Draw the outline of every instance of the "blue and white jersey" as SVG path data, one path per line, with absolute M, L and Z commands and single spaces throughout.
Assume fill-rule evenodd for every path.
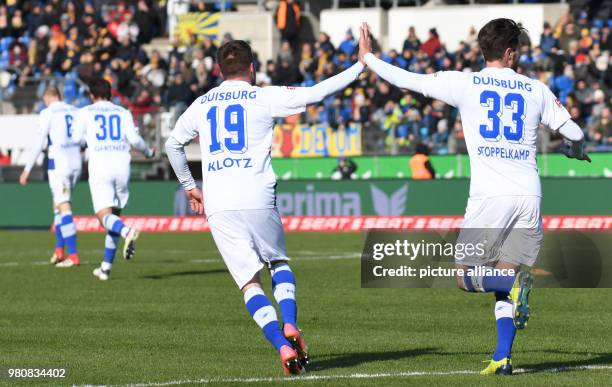
M 186 144 L 199 135 L 202 159 L 203 190 L 205 211 L 208 216 L 220 211 L 274 208 L 276 179 L 271 164 L 271 149 L 273 137 L 274 118 L 287 116 L 303 112 L 306 105 L 306 88 L 268 87 L 260 88 L 243 81 L 227 80 L 201 97 L 197 98 L 178 120 L 171 136 L 181 144 Z
M 146 145 L 135 127 L 132 114 L 124 108 L 107 101 L 100 101 L 80 109 L 75 117 L 73 139 L 77 142 L 86 142 L 88 148 L 89 162 L 89 175 L 129 175 L 131 156 L 130 151 L 131 145 L 140 150 L 146 149 Z
M 41 141 L 33 141 L 34 144 L 41 144 L 40 147 L 33 147 L 31 156 L 26 164 L 25 169 L 29 172 L 36 161 L 46 140 L 48 147 L 48 169 L 56 171 L 60 174 L 68 174 L 81 169 L 82 162 L 79 144 L 74 143 L 72 138 L 73 130 L 73 121 L 78 109 L 62 101 L 58 101 L 52 103 L 46 108 L 41 111 L 39 115 L 39 125 L 37 133 Z
M 493 68 L 489 67 L 474 73 L 452 72 L 440 72 L 430 76 L 422 84 L 425 94 L 433 98 L 439 99 L 459 109 L 471 167 L 470 198 L 479 198 L 511 195 L 522 196 L 541 196 L 541 189 L 536 160 L 536 141 L 540 122 L 556 132 L 571 116 L 551 91 L 540 81 L 523 76 L 508 68 Z

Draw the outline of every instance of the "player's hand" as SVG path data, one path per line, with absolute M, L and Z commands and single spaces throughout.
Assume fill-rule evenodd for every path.
M 360 28 L 359 51 L 358 56 L 360 61 L 365 65 L 364 55 L 372 52 L 372 46 L 368 23 L 363 22 Z
M 591 163 L 591 160 L 589 156 L 583 151 L 579 152 L 581 153 L 576 155 L 571 146 L 566 146 L 562 148 L 561 149 L 561 153 L 563 153 L 566 157 L 582 161 L 586 161 L 590 163 Z
M 145 153 L 145 158 L 149 159 L 155 157 L 157 151 L 156 147 L 151 147 L 153 148 L 149 148 Z
M 191 210 L 199 215 L 204 215 L 203 199 L 203 195 L 200 189 L 194 187 L 193 189 L 186 191 L 190 206 Z
M 28 182 L 29 174 L 30 173 L 24 170 L 21 174 L 19 178 L 19 182 L 22 186 L 26 186 Z

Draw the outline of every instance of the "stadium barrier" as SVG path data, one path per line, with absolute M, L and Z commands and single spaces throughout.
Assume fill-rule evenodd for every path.
M 423 181 L 392 179 L 373 179 L 369 180 L 343 181 L 316 180 L 280 181 L 277 188 L 277 203 L 282 216 L 324 216 L 347 217 L 373 216 L 394 217 L 419 216 L 459 216 L 464 213 L 470 182 L 466 179 Z M 542 204 L 543 215 L 556 215 L 605 216 L 612 215 L 612 203 L 609 197 L 612 187 L 612 179 L 544 178 L 542 182 L 544 198 Z M 52 219 L 51 202 L 48 185 L 42 182 L 30 184 L 24 188 L 15 183 L 0 183 L 0 227 L 48 227 Z M 131 182 L 129 204 L 123 213 L 127 216 L 140 216 L 155 217 L 187 214 L 185 196 L 181 188 L 175 182 L 138 182 Z M 93 215 L 89 187 L 84 181 L 77 185 L 73 197 L 73 213 L 78 216 Z
M 537 159 L 539 172 L 542 177 L 612 177 L 612 153 L 591 153 L 592 163 L 580 163 L 569 161 L 563 154 L 538 154 Z M 337 165 L 337 159 L 331 158 L 275 158 L 272 163 L 276 174 L 281 180 L 304 179 L 326 179 L 331 178 L 332 172 Z M 354 177 L 361 179 L 382 178 L 402 178 L 411 177 L 411 172 L 409 166 L 410 155 L 399 155 L 395 156 L 367 156 L 351 157 L 358 167 Z M 470 176 L 470 164 L 468 155 L 457 154 L 459 155 L 444 155 L 430 156 L 431 163 L 435 169 L 438 178 L 461 178 Z

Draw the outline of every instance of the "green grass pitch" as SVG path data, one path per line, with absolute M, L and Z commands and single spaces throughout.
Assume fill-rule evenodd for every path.
M 118 257 L 110 281 L 102 283 L 91 275 L 103 252 L 103 234 L 79 234 L 82 267 L 60 270 L 46 264 L 54 238 L 49 232 L 14 232 L 0 231 L 0 367 L 69 367 L 66 380 L 30 381 L 0 380 L 1 385 L 66 385 L 99 384 L 114 385 L 168 383 L 233 385 L 285 383 L 278 358 L 246 311 L 240 294 L 224 266 L 209 234 L 144 234 L 139 242 L 137 256 L 129 263 Z M 532 318 L 527 329 L 518 333 L 513 355 L 514 367 L 524 371 L 511 377 L 482 377 L 477 374 L 494 349 L 495 336 L 492 295 L 464 293 L 454 289 L 360 289 L 359 258 L 363 236 L 356 234 L 293 234 L 287 235 L 288 251 L 298 283 L 299 323 L 310 346 L 312 360 L 305 378 L 292 381 L 291 385 L 464 385 L 487 384 L 533 385 L 608 385 L 612 379 L 612 290 L 535 289 L 532 295 Z M 269 275 L 263 276 L 269 290 Z

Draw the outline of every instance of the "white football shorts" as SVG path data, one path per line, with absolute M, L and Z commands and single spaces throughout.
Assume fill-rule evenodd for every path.
M 71 198 L 71 194 L 75 187 L 81 175 L 81 169 L 76 169 L 74 170 L 61 172 L 57 170 L 48 170 L 48 176 L 49 184 L 52 195 L 54 205 L 66 202 L 70 202 Z
M 540 207 L 541 198 L 537 196 L 500 196 L 480 199 L 468 199 L 466 211 L 455 249 L 455 263 L 469 266 L 492 265 L 499 261 L 507 262 L 518 265 L 533 266 L 537 258 L 543 240 L 542 221 Z M 466 246 L 473 246 L 479 242 L 481 249 L 479 253 L 464 254 L 468 250 Z M 464 250 L 463 254 L 458 253 L 460 247 Z
M 271 262 L 290 260 L 286 255 L 284 232 L 280 216 L 276 208 L 268 209 L 224 211 L 217 212 L 208 217 L 208 222 L 215 242 L 231 275 L 241 290 L 264 266 L 270 267 Z
M 94 211 L 96 213 L 105 208 L 112 208 L 123 209 L 127 204 L 129 197 L 129 192 L 128 188 L 129 180 L 129 174 L 112 176 L 110 175 L 90 175 L 89 180 L 89 184 Z

